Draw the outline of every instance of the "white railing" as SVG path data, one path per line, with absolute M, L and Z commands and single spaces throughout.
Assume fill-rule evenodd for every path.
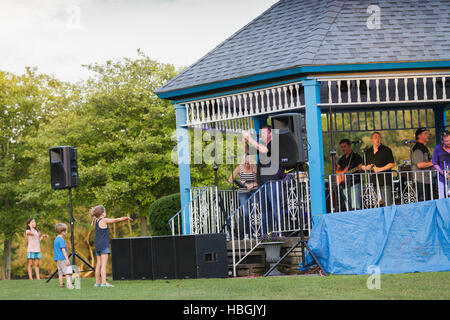
M 176 214 L 168 221 L 171 229 L 172 235 L 191 234 L 224 233 L 228 231 L 226 222 L 227 216 L 239 206 L 238 199 L 237 190 L 223 190 L 219 189 L 214 186 L 206 186 L 202 188 L 192 188 L 190 194 L 192 200 L 187 204 Z M 182 216 L 190 216 L 189 226 L 189 230 L 183 230 Z
M 371 172 L 352 174 L 332 174 L 326 176 L 327 211 L 330 213 L 356 210 L 374 208 L 393 205 L 407 204 L 422 201 L 433 200 L 444 197 L 450 197 L 450 176 L 446 177 L 443 183 L 439 183 L 437 179 L 437 172 L 434 170 L 422 170 L 418 171 L 407 171 L 376 173 Z
M 444 74 L 442 75 L 423 75 L 363 77 L 346 77 L 323 79 L 318 80 L 324 85 L 323 91 L 326 91 L 326 97 L 319 105 L 323 105 L 378 104 L 409 103 L 432 102 L 450 101 L 450 75 Z
M 183 217 L 187 217 L 190 216 L 191 208 L 197 203 L 200 196 L 207 192 L 207 187 L 202 188 L 196 188 L 195 190 L 191 190 L 191 201 L 187 204 L 179 211 L 168 221 L 171 231 L 172 235 L 181 235 L 186 234 L 192 230 L 183 230 L 183 226 L 187 224 L 183 224 Z
M 288 84 L 282 85 L 228 95 L 188 102 L 185 104 L 187 114 L 186 125 L 190 127 L 204 124 L 222 122 L 228 121 L 233 119 L 248 118 L 253 116 L 296 109 L 304 107 L 303 88 L 300 81 Z
M 200 190 L 200 194 L 196 196 L 197 189 L 195 187 L 190 191 L 193 193 L 195 201 L 191 201 L 190 211 L 191 210 L 190 230 L 191 234 L 224 233 L 228 231 L 226 221 L 228 215 L 238 207 L 238 201 L 237 190 L 221 190 L 214 186 L 209 186 L 198 190 Z

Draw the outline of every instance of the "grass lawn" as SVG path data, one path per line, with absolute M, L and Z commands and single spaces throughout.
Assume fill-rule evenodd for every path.
M 312 275 L 300 275 L 296 276 L 213 279 L 205 279 L 138 281 L 109 281 L 116 287 L 112 288 L 93 288 L 94 278 L 81 279 L 81 290 L 71 290 L 59 288 L 58 280 L 54 278 L 48 283 L 44 280 L 36 281 L 22 280 L 0 281 L 0 300 L 37 300 L 41 299 L 50 300 L 185 300 L 298 300 L 318 299 L 373 300 L 381 299 L 385 300 L 420 299 L 430 300 L 439 299 L 450 299 L 450 272 L 439 272 L 435 273 L 421 273 L 381 275 L 381 289 L 368 290 L 366 283 L 370 276 L 332 276 L 324 277 Z

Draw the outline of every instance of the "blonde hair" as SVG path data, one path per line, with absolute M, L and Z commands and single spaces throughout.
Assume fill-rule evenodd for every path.
M 106 211 L 104 206 L 102 205 L 98 205 L 93 207 L 90 209 L 91 220 L 92 218 L 91 225 L 92 225 L 95 219 L 97 219 Z
M 65 231 L 69 230 L 68 229 L 67 225 L 63 223 L 57 223 L 55 226 L 55 231 L 58 235 Z

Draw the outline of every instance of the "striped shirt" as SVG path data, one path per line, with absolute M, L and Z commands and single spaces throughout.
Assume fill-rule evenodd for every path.
M 244 182 L 248 184 L 251 183 L 256 182 L 256 172 L 253 172 L 253 171 L 249 173 L 244 172 L 243 167 L 243 165 L 240 165 L 240 171 L 239 173 L 240 181 L 246 181 Z M 249 191 L 245 188 L 239 188 L 238 192 L 240 193 L 243 192 L 247 192 Z

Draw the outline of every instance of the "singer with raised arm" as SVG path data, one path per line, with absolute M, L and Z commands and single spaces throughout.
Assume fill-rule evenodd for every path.
M 392 205 L 392 169 L 395 165 L 393 154 L 391 149 L 381 143 L 381 134 L 378 132 L 372 132 L 371 137 L 372 147 L 365 150 L 365 163 L 361 165 L 361 170 L 372 171 L 377 175 L 372 175 L 371 179 L 380 200 L 380 205 Z
M 359 141 L 352 142 L 347 139 L 343 139 L 339 143 L 343 156 L 340 158 L 336 167 L 338 176 L 337 182 L 342 191 L 345 205 L 347 211 L 354 210 L 361 210 L 361 198 L 360 175 L 357 173 L 361 164 L 363 163 L 361 156 L 352 150 L 352 143 L 358 143 Z
M 435 168 L 438 172 L 439 180 L 438 187 L 439 185 L 439 198 L 443 198 L 450 197 L 450 132 L 446 130 L 442 132 L 441 137 L 441 144 L 438 144 L 435 148 L 433 154 L 432 162 Z
M 281 179 L 283 179 L 284 171 L 280 166 L 278 157 L 279 153 L 279 148 L 278 139 L 272 145 L 272 133 L 271 126 L 265 126 L 260 129 L 260 142 L 255 140 L 248 131 L 243 131 L 242 133 L 245 144 L 256 149 L 258 155 L 257 168 L 257 182 L 260 187 L 267 182 L 266 189 L 261 194 L 261 199 L 259 199 L 262 205 L 261 211 L 262 217 L 262 233 L 265 234 L 274 230 L 274 223 L 276 224 L 278 220 L 279 210 L 279 202 L 282 196 L 281 191 Z
M 426 127 L 422 127 L 417 129 L 415 133 L 415 144 L 411 150 L 411 162 L 412 168 L 415 172 L 415 178 L 417 185 L 418 201 L 424 201 L 431 200 L 431 196 L 433 193 L 433 185 L 432 181 L 433 177 L 429 170 L 435 169 L 431 160 L 432 158 L 431 154 L 429 150 L 426 146 L 429 140 L 429 132 Z M 404 143 L 410 143 L 413 141 L 407 141 Z

